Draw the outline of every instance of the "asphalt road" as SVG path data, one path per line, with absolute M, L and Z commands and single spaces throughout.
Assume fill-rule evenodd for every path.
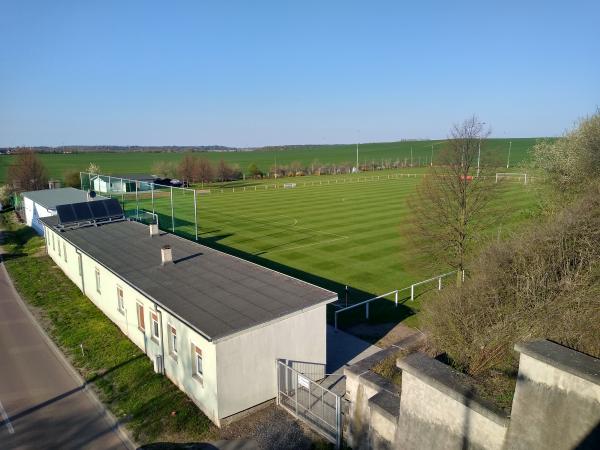
M 131 444 L 119 434 L 99 403 L 84 387 L 62 355 L 43 333 L 15 291 L 3 265 L 0 268 L 0 449 L 131 449 Z

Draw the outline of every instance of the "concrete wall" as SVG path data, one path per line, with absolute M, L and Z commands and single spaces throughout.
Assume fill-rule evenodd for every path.
M 398 367 L 402 369 L 401 395 L 394 396 L 389 383 L 368 369 L 363 362 L 345 369 L 346 379 L 346 398 L 350 403 L 345 419 L 345 438 L 354 449 L 382 449 L 391 448 L 414 449 L 589 449 L 600 448 L 600 360 L 547 341 L 539 341 L 515 346 L 521 354 L 518 378 L 510 419 L 501 411 L 472 393 L 466 378 L 449 367 L 423 354 L 414 353 L 398 361 Z M 380 353 L 379 360 L 386 357 L 385 351 Z
M 326 305 L 321 305 L 289 317 L 220 341 L 216 344 L 217 350 L 217 361 L 220 419 L 276 397 L 276 359 L 286 359 L 304 363 L 321 364 L 324 368 L 326 361 Z
M 511 423 L 506 448 L 515 449 L 543 449 L 600 448 L 600 361 L 572 350 L 547 341 L 516 345 L 516 350 L 520 352 L 519 375 L 513 403 Z

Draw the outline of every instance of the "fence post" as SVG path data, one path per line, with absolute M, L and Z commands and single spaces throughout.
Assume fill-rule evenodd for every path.
M 136 220 L 140 221 L 139 220 L 139 209 L 138 190 L 138 183 L 137 181 L 133 181 L 135 182 L 135 187 L 136 205 Z M 121 182 L 123 183 L 123 178 Z M 110 178 L 109 176 L 109 180 L 110 182 Z M 109 184 L 109 188 L 110 190 L 110 186 Z
M 152 186 L 151 191 L 151 197 L 152 209 L 152 213 L 155 214 L 155 209 L 154 194 L 155 184 L 153 183 L 150 185 Z M 158 223 L 158 218 L 157 221 Z
M 298 374 L 294 372 L 292 372 L 295 376 L 296 380 L 295 381 L 295 409 L 296 417 L 298 417 Z
M 171 185 L 170 190 L 170 201 L 171 207 L 172 225 L 172 231 L 174 234 L 175 230 L 174 217 L 173 196 L 173 188 Z
M 277 387 L 277 392 L 276 403 L 279 407 L 280 403 L 280 390 L 281 392 L 280 383 L 280 371 L 279 362 L 276 358 L 276 367 Z
M 438 280 L 438 290 L 441 290 L 442 288 L 442 277 L 439 277 Z
M 414 301 L 414 284 L 412 284 L 411 287 L 411 301 Z
M 341 445 L 341 418 L 340 403 L 341 397 L 336 395 L 335 397 L 336 399 L 336 449 L 339 449 Z
M 334 313 L 334 329 L 337 330 L 338 328 L 338 315 L 336 310 Z
M 366 318 L 368 321 L 369 317 L 369 307 L 370 303 L 368 302 L 365 304 L 366 308 Z
M 194 188 L 193 192 L 194 198 L 194 204 L 195 224 L 195 238 L 197 242 L 198 240 L 198 227 L 197 208 L 197 200 L 196 191 Z
M 398 290 L 396 290 L 395 293 L 395 306 L 398 306 Z

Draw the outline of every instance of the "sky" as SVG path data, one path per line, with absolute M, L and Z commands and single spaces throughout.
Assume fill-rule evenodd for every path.
M 600 105 L 600 1 L 437 1 L 261 1 L 205 0 L 183 1 L 61 1 L 0 0 L 0 146 L 45 145 L 223 145 L 245 147 L 269 145 L 344 143 L 446 138 L 452 125 L 475 114 L 490 127 L 493 137 L 559 136 L 579 118 L 594 113 Z

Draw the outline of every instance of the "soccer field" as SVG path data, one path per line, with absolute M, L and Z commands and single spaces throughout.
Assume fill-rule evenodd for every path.
M 197 195 L 197 216 L 200 242 L 336 291 L 345 300 L 345 285 L 349 286 L 349 301 L 353 302 L 399 288 L 448 270 L 443 264 L 425 256 L 413 236 L 408 236 L 403 226 L 410 217 L 411 212 L 407 204 L 408 197 L 413 195 L 420 178 L 403 177 L 388 180 L 383 174 L 378 180 L 355 176 L 340 178 L 326 176 L 328 184 L 304 185 L 304 181 L 298 179 L 296 189 L 265 189 L 263 183 L 246 189 L 238 188 Z M 516 183 L 507 183 L 500 189 L 494 212 L 498 217 L 489 233 L 495 237 L 499 231 L 505 235 L 531 216 L 535 203 L 535 188 Z M 194 198 L 191 191 L 173 190 L 175 222 L 171 221 L 170 189 L 154 193 L 154 209 L 158 215 L 162 229 L 169 230 L 174 224 L 175 232 L 193 239 L 195 235 Z M 152 211 L 152 201 L 149 193 L 139 193 L 139 209 Z M 130 215 L 136 212 L 135 199 L 129 193 L 125 200 L 125 207 Z M 407 306 L 418 310 L 418 301 Z

